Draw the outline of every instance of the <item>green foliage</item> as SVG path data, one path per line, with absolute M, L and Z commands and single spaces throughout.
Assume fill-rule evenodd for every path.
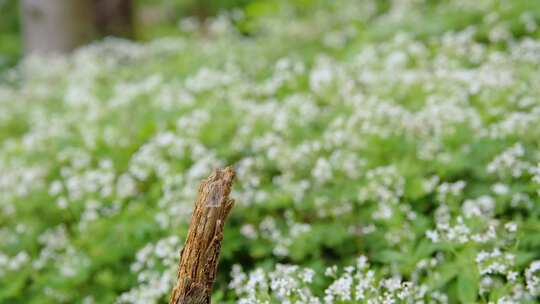
M 13 66 L 19 58 L 21 46 L 19 31 L 20 33 L 18 15 L 18 0 L 0 0 L 0 10 L 1 14 L 0 21 L 0 72 L 6 68 Z
M 242 13 L 207 19 L 204 26 L 190 19 L 178 30 L 176 21 L 164 31 L 175 36 L 141 43 L 108 39 L 59 58 L 25 58 L 15 70 L 1 77 L 0 100 L 0 303 L 165 303 L 172 284 L 198 183 L 217 166 L 234 165 L 238 174 L 233 196 L 237 202 L 226 228 L 214 300 L 220 303 L 365 303 L 369 300 L 379 301 L 443 303 L 536 302 L 540 287 L 535 261 L 540 259 L 539 216 L 540 75 L 539 6 L 535 1 L 377 1 L 294 1 L 209 2 L 210 11 L 239 6 Z M 196 10 L 196 1 L 168 1 L 172 12 Z M 141 5 L 165 5 L 161 2 L 141 1 Z

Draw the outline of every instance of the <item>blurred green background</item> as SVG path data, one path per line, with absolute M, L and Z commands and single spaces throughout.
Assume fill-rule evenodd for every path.
M 245 0 L 221 0 L 217 1 L 207 0 L 133 0 L 132 4 L 134 7 L 133 14 L 135 22 L 135 39 L 140 40 L 147 40 L 163 36 L 175 35 L 179 34 L 178 22 L 185 17 L 193 17 L 202 19 L 214 16 L 220 11 L 229 10 L 244 10 L 250 3 L 263 1 Z M 0 0 L 0 71 L 15 65 L 22 55 L 21 26 L 19 10 L 19 0 Z
M 222 271 L 215 286 L 217 302 L 237 299 L 227 288 L 231 266 L 240 263 L 247 270 L 272 267 L 276 263 L 295 263 L 322 271 L 328 265 L 345 265 L 359 254 L 366 254 L 381 273 L 399 272 L 407 277 L 415 273 L 417 264 L 441 251 L 448 257 L 433 273 L 422 271 L 418 280 L 448 294 L 452 304 L 462 299 L 477 299 L 478 274 L 471 264 L 474 252 L 501 247 L 516 254 L 520 273 L 531 260 L 540 258 L 538 186 L 528 178 L 514 179 L 487 175 L 486 164 L 519 141 L 527 151 L 539 151 L 538 129 L 539 63 L 527 41 L 540 39 L 540 1 L 458 0 L 341 1 L 323 0 L 134 0 L 135 40 L 149 41 L 159 37 L 183 36 L 175 40 L 160 39 L 144 44 L 109 42 L 57 61 L 28 60 L 7 84 L 0 83 L 0 139 L 9 149 L 0 149 L 0 176 L 16 177 L 46 165 L 42 188 L 37 187 L 14 203 L 14 213 L 0 212 L 0 228 L 15 239 L 0 246 L 10 257 L 25 249 L 33 263 L 45 247 L 35 239 L 44 234 L 65 236 L 60 264 L 80 255 L 85 264 L 74 259 L 76 277 L 60 275 L 56 265 L 34 273 L 30 265 L 7 274 L 0 283 L 0 303 L 58 303 L 47 291 L 52 287 L 67 299 L 62 303 L 85 303 L 82 294 L 94 297 L 97 303 L 112 303 L 117 296 L 138 286 L 139 271 L 125 271 L 137 263 L 138 253 L 165 247 L 163 240 L 185 235 L 187 228 L 176 213 L 167 213 L 175 222 L 164 228 L 155 224 L 165 208 L 158 203 L 165 198 L 191 206 L 192 201 L 164 195 L 194 189 L 188 182 L 175 180 L 206 161 L 202 156 L 211 156 L 227 164 L 243 164 L 245 175 L 238 178 L 238 190 L 245 194 L 254 189 L 264 194 L 258 203 L 244 197 L 231 215 L 221 258 Z M 138 164 L 137 151 L 166 142 L 174 133 L 174 143 L 189 138 L 189 144 L 209 149 L 171 157 L 167 144 L 162 154 L 152 151 L 148 167 L 160 169 L 164 163 L 170 171 L 138 180 L 139 194 L 128 198 L 101 198 L 99 191 L 88 191 L 88 197 L 103 200 L 103 216 L 79 230 L 79 221 L 90 202 L 76 198 L 68 211 L 57 206 L 61 193 L 48 194 L 46 190 L 73 176 L 60 176 L 64 167 L 77 169 L 79 159 L 90 159 L 73 177 L 100 170 L 120 175 L 133 163 Z M 496 216 L 472 220 L 471 226 L 479 227 L 493 220 L 518 222 L 521 234 L 515 244 L 501 237 L 493 244 L 431 244 L 424 234 L 437 222 L 437 192 L 422 185 L 432 183 L 434 177 L 443 185 L 467 181 L 466 193 L 448 202 L 455 217 L 461 215 L 461 202 L 491 194 L 492 185 L 508 184 L 510 193 L 497 197 Z M 17 65 L 22 56 L 18 1 L 0 0 L 0 73 Z M 380 200 L 376 197 L 358 197 L 379 184 L 377 180 L 363 174 L 370 169 L 382 179 L 407 181 L 393 218 L 378 220 L 371 218 Z M 352 178 L 337 166 L 332 180 L 319 186 L 310 170 L 333 155 L 359 157 L 359 176 Z M 211 37 L 201 26 L 190 32 L 183 27 L 191 21 L 198 22 L 221 13 L 244 15 L 232 21 L 235 31 Z M 265 223 L 274 218 L 276 231 L 288 236 L 290 227 L 311 229 L 289 240 L 287 255 L 275 255 L 276 244 L 258 224 Z M 305 152 L 305 147 L 327 144 L 332 130 L 348 132 L 344 120 L 360 117 L 346 135 L 364 144 L 356 146 L 353 139 L 341 146 Z M 501 125 L 509 135 L 501 138 L 486 138 L 476 125 L 453 118 L 476 113 L 485 133 Z M 396 117 L 384 115 L 397 110 L 419 121 L 419 133 L 394 125 Z M 506 86 L 491 85 L 490 76 L 504 71 L 514 76 Z M 510 196 L 535 198 L 529 210 L 511 205 Z M 440 160 L 419 160 L 417 150 L 440 149 Z M 377 232 L 359 236 L 354 228 L 370 223 L 376 224 Z M 314 181 L 301 202 L 296 202 L 296 189 L 304 189 L 305 181 Z M 258 229 L 264 237 L 248 239 L 242 231 L 244 227 Z M 514 119 L 530 123 L 513 132 L 504 123 Z M 497 24 L 510 39 L 489 39 Z M 494 289 L 490 299 L 498 300 L 512 285 Z M 288 128 L 280 128 L 275 116 L 283 109 Z M 366 123 L 396 135 L 372 134 Z M 332 214 L 335 205 L 353 208 L 351 212 Z M 148 269 L 161 271 L 174 268 L 157 262 Z M 118 214 L 106 215 L 106 207 L 119 205 Z M 399 235 L 409 232 L 399 244 L 386 237 Z M 175 259 L 181 239 L 169 245 Z M 468 94 L 477 90 L 464 75 L 479 82 L 480 92 Z M 370 103 L 348 104 L 364 95 Z M 201 120 L 200 127 L 184 127 L 188 122 Z M 536 165 L 540 156 L 533 154 L 526 161 Z M 324 278 L 314 282 L 322 295 Z M 411 85 L 410 75 L 426 76 Z M 293 162 L 291 156 L 305 154 L 301 162 Z M 529 46 L 533 60 L 521 55 Z M 261 25 L 267 15 L 275 24 Z M 20 224 L 30 227 L 17 236 Z M 430 126 L 443 135 L 432 137 Z M 362 5 L 373 3 L 372 13 Z M 471 50 L 480 53 L 480 58 L 470 56 Z M 15 189 L 7 182 L 7 195 Z M 536 25 L 527 31 L 527 21 Z M 282 153 L 274 159 L 275 148 Z M 466 4 L 474 8 L 463 11 Z

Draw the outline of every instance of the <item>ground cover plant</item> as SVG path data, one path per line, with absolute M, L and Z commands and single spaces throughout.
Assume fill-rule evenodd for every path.
M 140 43 L 110 39 L 83 48 L 66 57 L 29 57 L 0 76 L 0 303 L 165 303 L 171 290 L 198 183 L 217 166 L 234 165 L 238 180 L 232 195 L 237 201 L 225 229 L 219 275 L 213 300 L 222 303 L 537 303 L 540 295 L 540 29 L 540 2 L 526 0 L 384 1 L 255 1 L 245 7 L 209 20 L 202 31 L 196 19 L 185 19 L 178 23 L 179 35 Z

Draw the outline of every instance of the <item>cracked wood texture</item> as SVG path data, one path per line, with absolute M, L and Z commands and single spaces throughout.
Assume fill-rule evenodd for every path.
M 223 169 L 217 169 L 206 179 L 200 185 L 185 244 L 180 254 L 180 259 L 177 282 L 172 292 L 169 304 L 210 304 L 212 289 L 217 270 L 223 234 L 224 223 L 235 202 L 229 197 L 235 173 L 231 167 Z

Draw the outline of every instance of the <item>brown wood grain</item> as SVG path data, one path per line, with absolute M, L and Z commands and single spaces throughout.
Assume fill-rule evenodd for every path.
M 212 289 L 217 270 L 223 235 L 224 222 L 235 202 L 229 197 L 235 173 L 232 168 L 228 167 L 224 169 L 217 169 L 206 179 L 200 185 L 185 244 L 180 254 L 180 259 L 177 282 L 172 292 L 169 304 L 210 304 Z

